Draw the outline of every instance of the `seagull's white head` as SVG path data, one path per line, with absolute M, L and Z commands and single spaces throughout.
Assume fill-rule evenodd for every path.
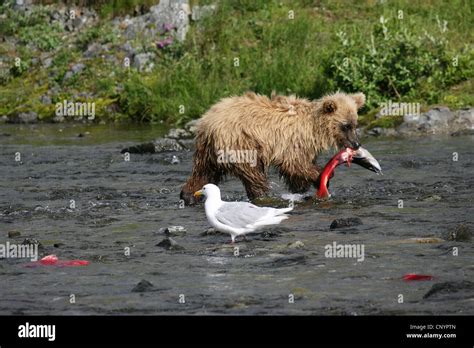
M 216 199 L 216 198 L 220 200 L 221 196 L 220 194 L 220 190 L 217 185 L 211 184 L 205 184 L 201 190 L 195 192 L 194 195 L 197 198 L 201 196 L 205 196 L 207 200 L 208 199 Z

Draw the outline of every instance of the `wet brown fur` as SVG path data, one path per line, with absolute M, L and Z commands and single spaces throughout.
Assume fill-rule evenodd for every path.
M 198 122 L 196 137 L 196 148 L 193 159 L 193 172 L 181 191 L 181 197 L 188 204 L 193 202 L 192 194 L 208 183 L 218 184 L 225 175 L 233 175 L 239 178 L 244 185 L 249 199 L 266 195 L 269 190 L 267 175 L 268 169 L 271 165 L 277 167 L 281 175 L 292 192 L 304 192 L 317 180 L 320 170 L 316 163 L 317 155 L 324 150 L 346 146 L 347 138 L 340 130 L 341 124 L 352 124 L 355 130 L 357 123 L 357 111 L 365 102 L 365 96 L 361 93 L 351 95 L 343 93 L 332 94 L 315 101 L 289 96 L 274 95 L 270 98 L 250 92 L 242 96 L 224 98 L 208 110 Z M 257 150 L 257 165 L 253 168 L 250 163 L 218 163 L 218 150 Z

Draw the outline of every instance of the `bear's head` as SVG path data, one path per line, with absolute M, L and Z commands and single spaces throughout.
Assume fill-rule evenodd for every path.
M 328 95 L 319 100 L 318 114 L 324 129 L 327 135 L 332 142 L 334 146 L 341 148 L 346 147 L 357 149 L 361 146 L 356 132 L 358 115 L 358 110 L 365 104 L 365 95 L 362 93 L 351 94 L 339 93 L 334 94 Z

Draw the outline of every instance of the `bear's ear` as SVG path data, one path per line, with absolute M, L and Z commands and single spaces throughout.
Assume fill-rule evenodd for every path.
M 326 99 L 325 101 L 324 99 L 322 106 L 322 110 L 324 114 L 329 114 L 334 113 L 337 109 L 337 105 L 335 101 L 331 99 Z
M 366 98 L 364 94 L 365 93 L 357 93 L 355 94 L 351 94 L 350 96 L 355 102 L 357 106 L 357 109 L 360 109 L 365 104 Z

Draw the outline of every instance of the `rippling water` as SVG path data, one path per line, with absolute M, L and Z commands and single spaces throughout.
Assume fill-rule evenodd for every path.
M 338 167 L 330 189 L 333 195 L 330 201 L 321 203 L 308 201 L 297 205 L 291 218 L 276 227 L 249 236 L 247 242 L 238 242 L 238 257 L 228 235 L 205 233 L 208 226 L 202 206 L 180 208 L 178 200 L 180 188 L 191 171 L 191 152 L 131 155 L 131 162 L 126 162 L 120 152 L 123 147 L 152 139 L 164 133 L 162 129 L 132 129 L 58 125 L 4 126 L 0 128 L 0 244 L 21 242 L 26 238 L 34 238 L 42 243 L 41 256 L 55 253 L 61 259 L 84 259 L 92 261 L 89 266 L 72 268 L 42 267 L 28 268 L 26 259 L 0 259 L 0 314 L 350 314 L 474 314 L 474 290 L 469 285 L 454 292 L 443 291 L 422 299 L 435 283 L 469 281 L 474 279 L 473 241 L 446 241 L 446 233 L 461 224 L 473 230 L 474 149 L 472 136 L 368 140 L 363 144 L 380 162 L 385 175 L 378 176 L 358 166 Z M 339 243 L 364 245 L 365 258 L 362 262 L 349 258 L 326 258 L 324 246 Z M 173 237 L 184 250 L 166 250 L 156 245 L 166 237 L 159 228 L 182 225 L 187 231 Z M 224 200 L 245 200 L 244 189 L 238 180 L 229 178 L 221 187 Z M 360 217 L 362 225 L 331 230 L 329 226 L 335 218 Z M 271 178 L 275 203 L 286 204 L 281 197 L 288 191 L 273 173 Z M 400 278 L 407 273 L 429 274 L 435 278 L 430 281 L 406 282 Z M 143 278 L 154 285 L 146 292 L 131 292 Z M 300 240 L 305 246 L 295 249 L 287 245 Z M 8 232 L 18 231 L 20 235 L 8 239 Z M 172 165 L 173 154 L 178 156 L 180 163 Z M 70 294 L 75 294 L 76 303 L 70 304 Z M 16 152 L 21 153 L 21 161 L 15 161 Z M 453 161 L 453 152 L 458 153 L 458 161 Z M 453 247 L 458 248 L 458 255 L 453 257 Z M 403 208 L 398 208 L 399 199 L 403 200 Z M 399 295 L 403 295 L 403 303 L 399 303 Z

